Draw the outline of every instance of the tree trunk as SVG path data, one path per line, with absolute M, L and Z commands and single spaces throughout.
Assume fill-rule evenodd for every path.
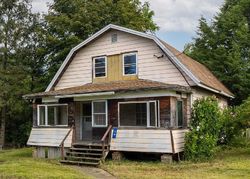
M 2 107 L 0 125 L 0 150 L 4 147 L 5 141 L 5 128 L 6 114 L 6 107 L 4 107 L 6 106 Z

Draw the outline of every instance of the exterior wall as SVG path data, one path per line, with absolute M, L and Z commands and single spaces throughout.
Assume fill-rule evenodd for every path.
M 130 75 L 124 76 L 123 73 L 123 68 L 122 55 L 112 55 L 107 57 L 107 68 L 106 77 L 97 78 L 93 78 L 93 82 L 108 82 L 112 81 L 129 80 L 134 80 L 138 79 L 138 75 Z
M 227 101 L 228 99 L 224 97 L 217 95 L 216 94 L 209 91 L 197 88 L 193 88 L 192 93 L 193 91 L 192 98 L 192 102 L 194 102 L 194 101 L 203 97 L 214 96 L 216 96 L 217 100 L 218 98 L 219 105 L 222 109 L 227 107 L 228 105 L 228 101 Z
M 92 58 L 96 56 L 100 56 L 105 55 L 109 56 L 112 55 L 116 55 L 128 52 L 137 51 L 138 59 L 138 77 L 141 79 L 146 79 L 163 82 L 171 84 L 177 84 L 181 85 L 188 86 L 188 84 L 185 79 L 180 72 L 170 61 L 167 57 L 159 58 L 154 57 L 155 54 L 158 55 L 164 54 L 163 53 L 160 48 L 151 40 L 130 34 L 123 32 L 113 30 L 106 33 L 77 52 L 66 70 L 55 87 L 55 90 L 71 87 L 83 85 L 92 82 Z M 111 43 L 111 34 L 116 33 L 118 36 L 118 41 L 115 43 Z
M 162 153 L 175 153 L 182 152 L 184 148 L 184 141 L 185 133 L 189 130 L 172 130 L 172 135 L 170 130 L 162 129 L 155 130 L 155 129 L 139 129 L 134 130 L 130 129 L 118 129 L 116 133 L 115 137 L 112 137 L 110 146 L 110 150 L 113 151 L 119 151 L 142 152 L 148 152 L 153 153 L 151 152 Z M 115 135 L 113 135 L 114 130 L 113 129 L 111 137 Z

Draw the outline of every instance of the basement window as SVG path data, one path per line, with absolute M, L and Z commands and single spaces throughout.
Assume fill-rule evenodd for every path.
M 138 101 L 134 102 L 120 102 L 119 105 L 119 126 L 124 127 L 157 127 L 158 125 L 158 101 Z
M 104 77 L 106 77 L 107 67 L 107 60 L 106 56 L 102 56 L 104 57 L 97 57 L 93 59 L 94 64 L 93 62 L 94 69 L 93 72 L 94 70 L 94 74 L 93 74 L 95 78 Z
M 68 124 L 68 108 L 67 104 L 50 104 L 48 105 L 38 105 L 37 112 L 37 117 L 38 115 L 37 122 L 38 126 L 67 126 Z

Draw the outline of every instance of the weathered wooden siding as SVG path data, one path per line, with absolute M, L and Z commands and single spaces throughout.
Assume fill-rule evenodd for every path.
M 36 146 L 59 147 L 62 141 L 70 129 L 71 128 L 32 128 L 27 144 L 27 145 Z M 65 141 L 64 146 L 67 147 L 71 147 L 72 139 L 72 132 L 71 132 Z
M 222 109 L 227 107 L 228 106 L 228 102 L 227 99 L 221 96 L 217 95 L 215 95 L 215 93 L 210 92 L 206 90 L 195 88 L 192 91 L 193 95 L 192 93 L 192 102 L 194 102 L 194 101 L 203 97 L 214 96 L 216 96 L 217 100 L 218 98 L 219 105 Z
M 170 130 L 162 129 L 134 129 L 136 130 L 128 129 L 118 129 L 117 131 L 116 138 L 111 138 L 111 142 L 110 149 L 112 151 L 121 151 L 142 152 L 164 153 L 175 153 L 183 151 L 184 143 L 184 137 L 185 133 L 182 131 L 188 131 L 186 130 L 174 130 L 173 133 L 173 142 L 174 146 L 172 146 L 171 135 Z M 112 136 L 114 131 L 113 129 L 111 137 Z
M 168 130 L 128 130 L 118 129 L 117 133 L 116 138 L 112 138 L 111 141 L 110 150 L 113 151 L 126 151 L 143 152 L 147 152 L 168 153 L 172 153 L 172 148 L 171 144 L 170 131 Z M 113 135 L 113 131 L 112 130 L 112 134 L 111 137 Z
M 153 56 L 156 54 L 158 55 L 163 53 L 159 47 L 151 40 L 133 35 L 124 32 L 116 31 L 109 31 L 96 40 L 92 42 L 84 48 L 78 51 L 74 57 L 71 63 L 65 71 L 61 78 L 55 87 L 56 90 L 71 87 L 77 86 L 92 82 L 92 58 L 96 56 L 100 56 L 105 55 L 109 56 L 112 55 L 116 55 L 127 52 L 137 51 L 138 57 L 138 77 L 141 79 L 146 79 L 163 82 L 171 84 L 177 84 L 181 85 L 188 86 L 187 82 L 176 67 L 165 57 L 159 59 Z M 114 43 L 111 43 L 111 35 L 115 32 L 118 36 L 118 42 Z
M 174 152 L 177 153 L 184 151 L 184 146 L 185 142 L 184 144 L 185 138 L 185 133 L 189 131 L 186 129 L 182 129 L 184 130 L 172 130 L 173 140 L 173 144 Z
M 112 55 L 107 57 L 107 72 L 106 77 L 97 78 L 93 78 L 93 82 L 108 82 L 112 81 L 129 80 L 134 80 L 138 79 L 138 77 L 137 75 L 133 75 L 125 76 L 123 74 L 122 55 Z

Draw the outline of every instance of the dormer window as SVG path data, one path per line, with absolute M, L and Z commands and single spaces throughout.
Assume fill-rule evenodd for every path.
M 124 54 L 123 57 L 123 75 L 136 75 L 137 73 L 137 54 L 135 53 L 127 53 L 129 54 Z
M 107 60 L 106 56 L 101 56 L 103 57 L 97 57 L 93 59 L 94 65 L 93 64 L 94 68 L 94 74 L 93 74 L 95 78 L 104 77 L 106 77 L 107 69 Z

